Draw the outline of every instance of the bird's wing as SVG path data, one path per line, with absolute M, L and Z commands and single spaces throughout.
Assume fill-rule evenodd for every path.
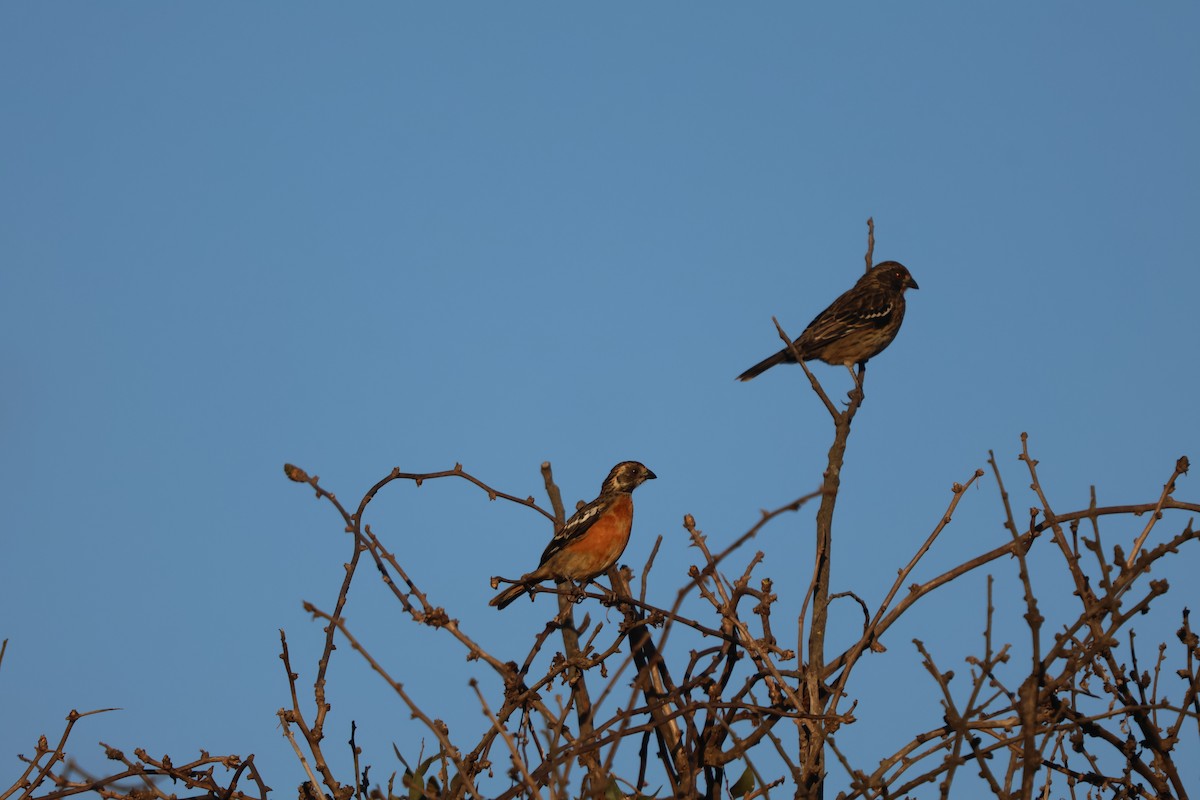
M 799 338 L 805 348 L 817 348 L 867 328 L 880 328 L 886 326 L 897 308 L 897 294 L 880 289 L 856 289 L 840 297 L 812 321 Z
M 612 497 L 602 495 L 578 510 L 555 535 L 547 546 L 541 557 L 539 566 L 544 565 L 550 558 L 561 550 L 568 544 L 583 535 L 612 504 Z

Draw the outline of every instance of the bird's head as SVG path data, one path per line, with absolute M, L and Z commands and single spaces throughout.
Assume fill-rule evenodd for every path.
M 647 480 L 656 479 L 656 475 L 644 465 L 636 461 L 625 461 L 614 466 L 604 481 L 601 492 L 630 492 Z
M 895 261 L 885 261 L 874 266 L 867 276 L 871 281 L 887 288 L 902 292 L 907 289 L 919 289 L 918 285 L 904 265 Z

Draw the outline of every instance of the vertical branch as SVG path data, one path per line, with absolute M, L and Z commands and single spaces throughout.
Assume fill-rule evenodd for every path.
M 840 476 L 852 421 L 864 398 L 865 363 L 859 365 L 855 389 L 849 393 L 849 403 L 845 411 L 838 412 L 807 368 L 795 347 L 789 340 L 796 360 L 804 369 L 814 387 L 830 412 L 835 424 L 835 436 L 829 451 L 823 483 L 821 500 L 816 519 L 816 548 L 812 588 L 812 618 L 807 637 L 808 657 L 803 669 L 802 697 L 807 705 L 801 710 L 812 716 L 803 724 L 800 759 L 802 764 L 802 785 L 798 788 L 798 796 L 823 798 L 823 779 L 825 771 L 825 729 L 823 719 L 826 693 L 822 677 L 825 671 L 824 649 L 830 590 L 829 582 L 832 552 L 832 523 L 840 482 Z M 870 271 L 873 262 L 874 234 L 873 218 L 868 218 L 868 244 L 865 256 L 866 271 Z
M 595 735 L 592 702 L 583 670 L 572 666 L 567 673 L 578 724 L 578 740 L 585 742 L 593 739 Z M 564 654 L 568 662 L 580 662 L 582 652 L 579 642 L 579 632 L 573 616 L 573 592 L 564 590 L 571 587 L 570 582 L 559 582 L 557 597 L 559 609 L 558 621 L 564 646 Z M 543 462 L 541 470 L 546 490 L 554 511 L 554 526 L 556 535 L 565 523 L 566 516 L 560 491 L 553 479 L 550 462 Z M 601 791 L 604 785 L 603 775 L 598 755 L 592 748 L 585 748 L 581 757 L 588 770 L 585 795 Z
M 1030 577 L 1026 548 L 1014 546 L 1013 554 L 1017 560 L 1018 576 L 1022 586 L 1026 611 L 1024 617 L 1030 633 L 1031 667 L 1029 679 L 1024 682 L 1018 690 L 1019 700 L 1016 707 L 1021 723 L 1022 758 L 1023 762 L 1022 791 L 1031 793 L 1036 770 L 1041 766 L 1041 760 L 1036 754 L 1035 739 L 1039 693 L 1042 677 L 1040 632 L 1044 619 L 1040 612 Z M 1019 538 L 1007 492 L 1004 486 L 993 452 L 989 450 L 989 462 L 993 470 L 1001 496 L 1006 516 L 1005 526 L 1016 544 Z M 1028 530 L 1032 537 L 1036 528 L 1032 513 Z M 990 633 L 990 614 L 989 610 L 989 637 Z
M 1185 667 L 1176 674 L 1187 683 L 1176 720 L 1166 732 L 1167 738 L 1176 739 L 1185 719 L 1190 716 L 1197 721 L 1199 734 L 1200 732 L 1200 667 L 1197 663 L 1197 655 L 1200 655 L 1200 639 L 1190 628 L 1190 609 L 1185 607 L 1182 611 L 1182 625 L 1175 634 L 1184 647 Z
M 354 536 L 353 549 L 350 560 L 344 566 L 344 575 L 330 623 L 325 629 L 325 644 L 318 662 L 317 676 L 314 682 L 314 697 L 316 708 L 315 720 L 310 730 L 312 737 L 310 744 L 317 745 L 323 738 L 324 721 L 331 706 L 327 701 L 325 692 L 327 672 L 334 646 L 336 623 L 340 618 L 347 601 L 349 588 L 353 580 L 361 554 L 364 549 L 361 527 L 361 515 L 367 501 L 380 488 L 390 481 L 390 477 L 377 482 L 354 514 L 349 513 L 333 494 L 322 488 L 316 475 L 309 476 L 303 469 L 290 464 L 284 464 L 284 471 L 288 478 L 294 482 L 310 484 L 318 497 L 328 500 L 341 516 L 346 525 L 345 530 Z M 313 751 L 320 767 L 324 760 L 319 751 Z M 331 785 L 330 789 L 336 793 L 340 787 Z
M 645 613 L 631 603 L 620 603 L 628 633 L 629 648 L 638 673 L 633 683 L 641 688 L 659 746 L 663 767 L 677 797 L 694 788 L 695 774 L 683 744 L 683 734 L 675 717 L 680 693 L 671 677 L 665 661 L 652 639 L 645 621 Z M 612 588 L 619 599 L 631 599 L 630 589 L 619 568 L 614 567 L 609 572 Z
M 803 782 L 802 791 L 812 791 L 811 797 L 821 797 L 824 771 L 824 728 L 821 717 L 824 712 L 825 693 L 822 677 L 825 670 L 824 649 L 830 590 L 829 582 L 832 552 L 832 523 L 840 482 L 840 476 L 852 420 L 862 398 L 852 392 L 849 408 L 835 416 L 835 438 L 830 448 L 822 488 L 821 502 L 816 515 L 816 542 L 812 600 L 812 617 L 807 636 L 807 660 L 804 667 L 802 694 L 806 707 L 800 710 L 812 716 L 810 721 L 804 724 L 806 735 L 801 754 Z
M 1026 556 L 1023 551 L 1017 551 L 1018 569 L 1027 609 L 1024 616 L 1030 635 L 1030 674 L 1018 689 L 1019 702 L 1016 709 L 1021 722 L 1021 797 L 1031 796 L 1036 775 L 1042 764 L 1042 758 L 1035 745 L 1040 690 L 1044 680 L 1040 633 L 1044 618 L 1040 612 L 1030 579 Z M 1027 434 L 1022 433 L 1023 452 L 1020 457 L 1028 466 L 1033 481 L 1032 487 L 1043 499 L 1045 506 L 1043 512 L 1047 519 L 1052 518 L 1052 513 L 1042 491 L 1036 472 L 1036 461 L 1029 457 L 1027 446 Z M 1068 558 L 1073 574 L 1078 575 L 1078 561 L 1072 558 L 1060 525 L 1054 527 L 1055 540 Z M 1031 509 L 1029 526 L 1030 532 L 1036 528 L 1036 509 Z M 1091 595 L 1081 590 L 1078 594 L 1085 604 L 1089 602 Z
M 546 491 L 551 504 L 554 515 L 553 519 L 556 529 L 560 528 L 565 522 L 566 517 L 560 491 L 553 479 L 550 461 L 544 461 L 540 467 Z

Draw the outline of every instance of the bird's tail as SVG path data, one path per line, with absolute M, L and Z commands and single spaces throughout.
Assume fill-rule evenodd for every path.
M 499 609 L 504 609 L 527 591 L 526 585 L 518 583 L 511 586 L 498 594 L 489 601 L 489 605 L 496 607 Z
M 751 367 L 738 376 L 737 380 L 742 381 L 748 381 L 777 364 L 794 361 L 790 349 L 783 349 Z

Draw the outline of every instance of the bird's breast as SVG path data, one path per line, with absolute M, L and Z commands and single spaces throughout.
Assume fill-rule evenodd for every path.
M 612 505 L 598 516 L 595 522 L 573 541 L 568 543 L 550 559 L 554 564 L 547 564 L 555 573 L 578 580 L 594 577 L 608 570 L 619 558 L 628 543 L 632 525 L 633 507 L 631 494 L 620 494 L 613 501 Z

